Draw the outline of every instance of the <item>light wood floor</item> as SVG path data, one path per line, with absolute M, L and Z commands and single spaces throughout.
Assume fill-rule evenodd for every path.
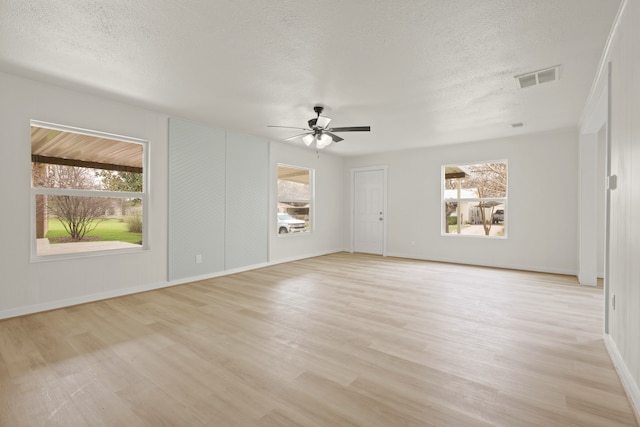
M 18 318 L 0 321 L 0 426 L 8 426 L 364 426 L 601 426 L 638 425 L 601 339 L 603 290 L 581 287 L 570 277 L 347 254 L 335 254 L 165 289 Z

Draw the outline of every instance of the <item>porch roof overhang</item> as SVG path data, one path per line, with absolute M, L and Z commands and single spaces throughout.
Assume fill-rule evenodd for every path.
M 278 165 L 278 179 L 288 181 L 295 182 L 303 184 L 309 184 L 309 178 L 310 174 L 308 169 L 304 169 L 295 167 L 291 167 L 282 165 Z
M 143 173 L 143 145 L 90 135 L 36 126 L 31 126 L 31 156 L 32 162 L 82 167 L 137 173 Z
M 445 179 L 464 178 L 470 174 L 470 173 L 469 169 L 464 166 L 446 166 L 445 169 Z

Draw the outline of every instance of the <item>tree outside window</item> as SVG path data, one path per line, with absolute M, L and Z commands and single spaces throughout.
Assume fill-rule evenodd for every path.
M 35 240 L 33 256 L 38 257 L 64 255 L 109 250 L 144 248 L 144 207 L 147 196 L 144 184 L 144 148 L 147 142 L 125 137 L 116 137 L 103 133 L 32 121 L 31 131 L 32 171 L 31 183 L 35 215 L 33 234 Z
M 507 161 L 496 161 L 484 163 L 451 165 L 443 165 L 443 234 L 454 235 L 468 235 L 496 237 L 505 237 L 507 204 Z

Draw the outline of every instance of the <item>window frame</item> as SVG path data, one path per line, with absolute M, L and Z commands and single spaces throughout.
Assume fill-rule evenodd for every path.
M 492 160 L 461 163 L 450 163 L 441 165 L 441 177 L 440 182 L 441 196 L 440 213 L 441 211 L 440 230 L 442 236 L 479 238 L 500 239 L 507 239 L 508 220 L 507 220 L 509 209 L 508 210 L 509 184 L 509 165 L 507 159 Z M 446 167 L 461 167 L 487 164 L 504 163 L 506 167 L 506 174 L 505 197 L 476 197 L 472 198 L 468 197 L 445 198 Z M 503 231 L 503 235 L 480 235 L 457 233 L 448 233 L 447 228 L 446 203 L 480 203 L 482 202 L 499 202 L 503 207 L 504 215 L 502 223 Z
M 278 162 L 276 165 L 276 235 L 279 237 L 299 236 L 310 235 L 315 231 L 315 169 L 308 167 L 301 166 Z M 309 199 L 283 199 L 289 202 L 305 203 L 303 202 L 309 203 L 309 222 L 308 220 L 309 229 L 301 232 L 279 234 L 279 227 L 277 226 L 279 210 L 278 206 L 281 201 L 278 182 L 280 180 L 279 175 L 279 171 L 280 167 L 284 167 L 289 168 L 303 170 L 307 171 L 309 175 Z
M 149 227 L 150 210 L 149 195 L 149 140 L 75 127 L 36 120 L 30 120 L 29 127 L 37 127 L 54 130 L 101 138 L 105 138 L 122 142 L 142 145 L 142 192 L 135 192 L 57 188 L 35 187 L 30 183 L 30 262 L 52 261 L 140 252 L 150 250 Z M 36 208 L 36 199 L 38 195 L 51 195 L 106 198 L 124 198 L 128 199 L 132 198 L 141 199 L 142 203 L 142 244 L 138 247 L 123 248 L 63 253 L 63 254 L 37 255 Z M 30 149 L 29 165 L 31 165 L 32 150 Z M 30 181 L 33 174 L 30 173 Z

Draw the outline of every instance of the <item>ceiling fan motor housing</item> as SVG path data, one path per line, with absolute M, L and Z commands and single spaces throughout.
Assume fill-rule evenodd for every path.
M 319 105 L 315 105 L 313 109 L 317 116 L 316 118 L 313 118 L 308 121 L 309 128 L 315 130 L 315 128 L 317 124 L 318 119 L 323 111 L 324 107 Z

